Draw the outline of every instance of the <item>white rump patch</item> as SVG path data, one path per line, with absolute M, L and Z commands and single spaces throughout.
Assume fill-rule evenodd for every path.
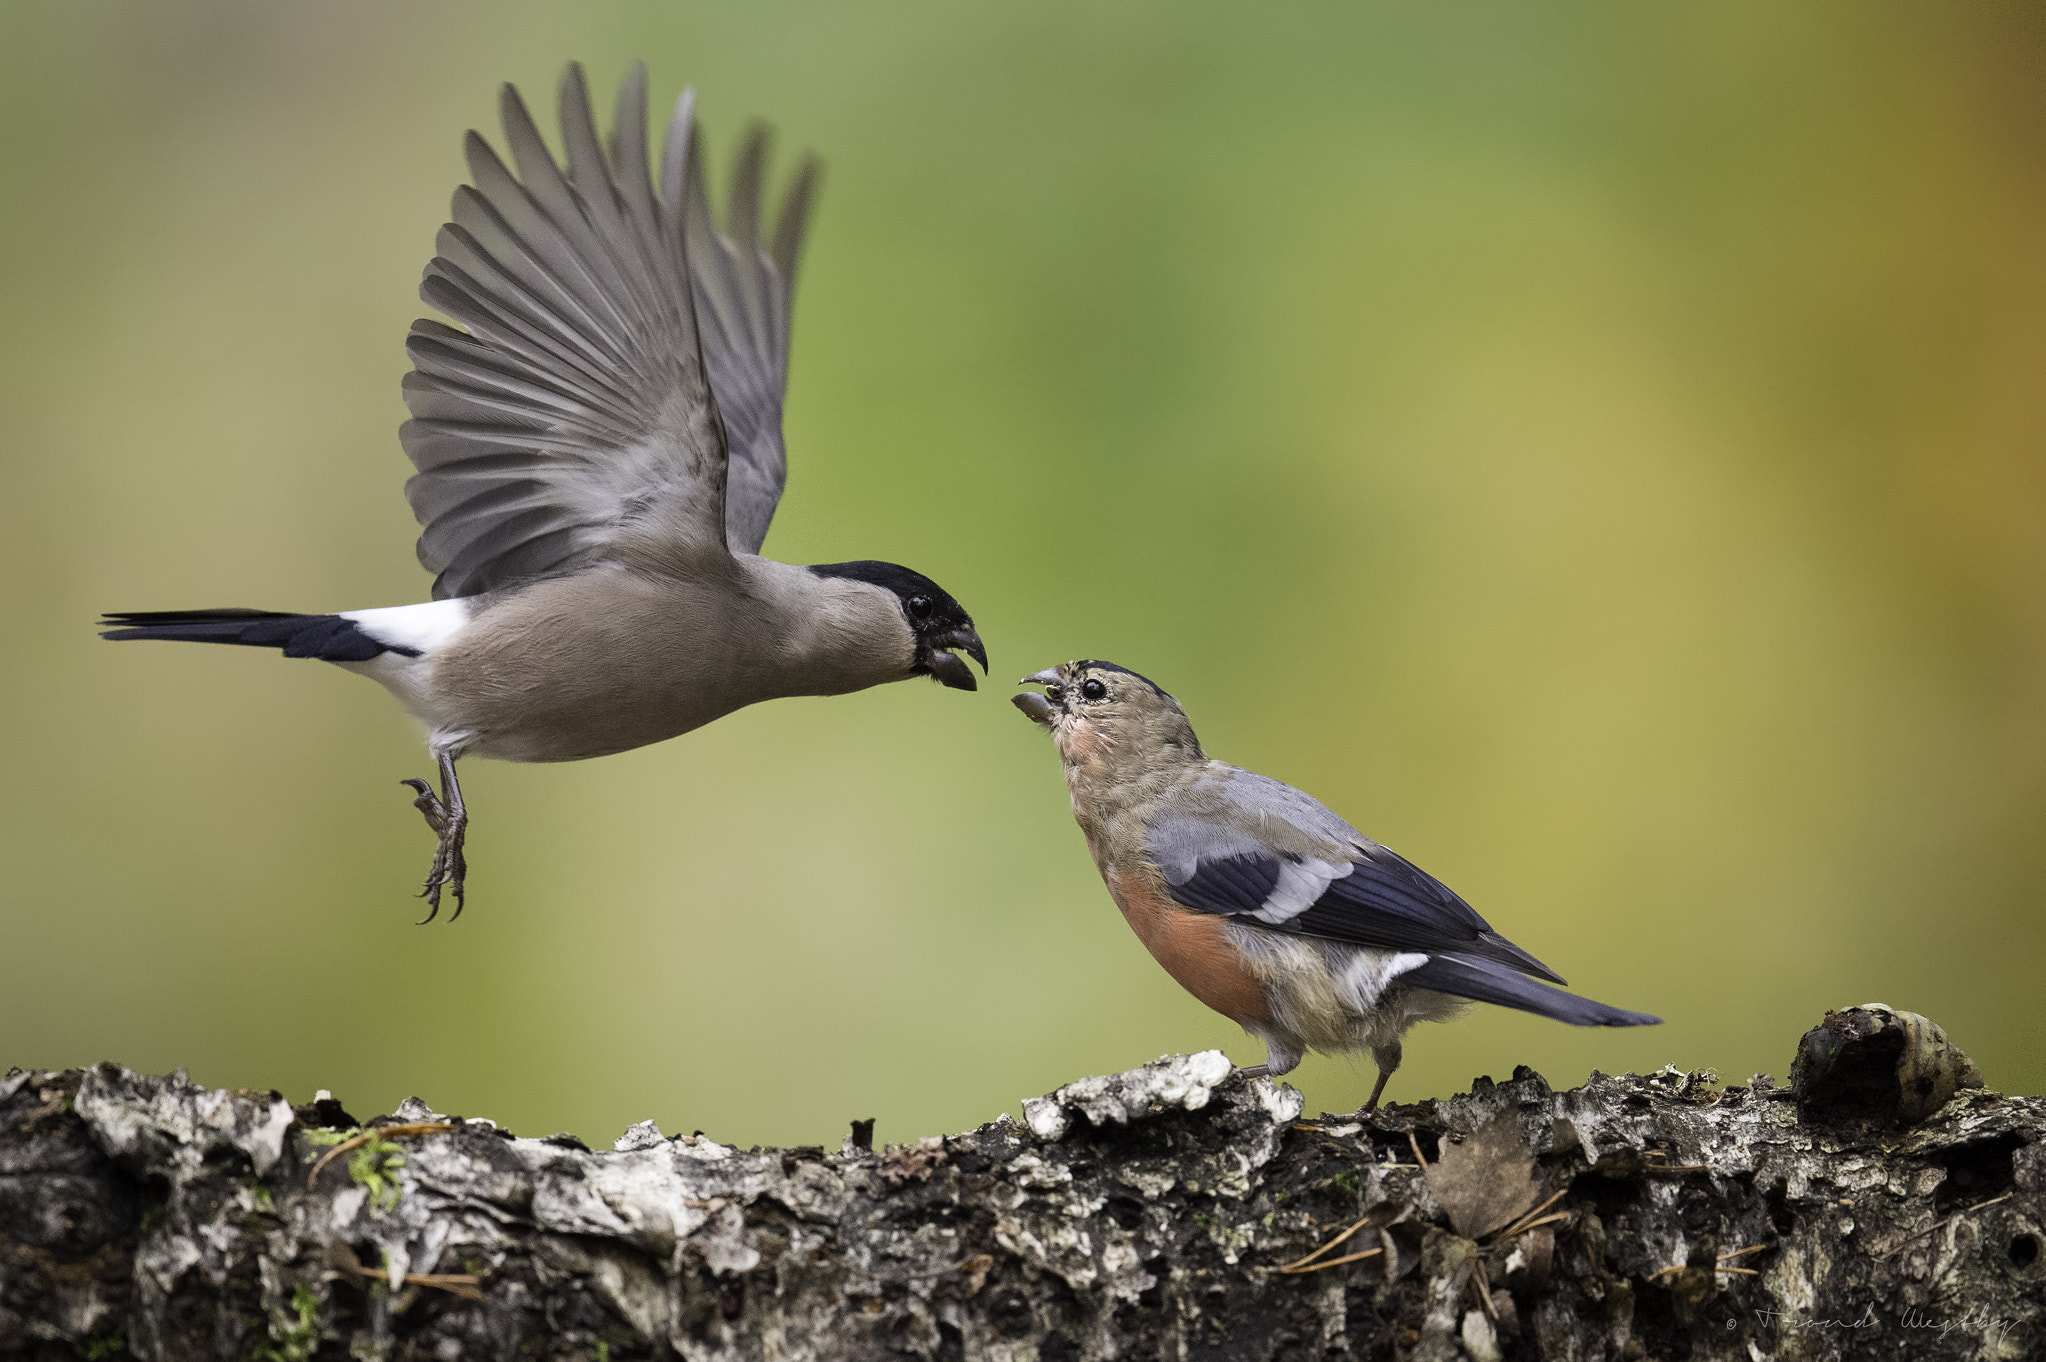
M 470 620 L 470 603 L 464 598 L 455 598 L 409 605 L 340 612 L 341 617 L 349 620 L 380 643 L 413 649 L 422 654 L 429 654 L 447 644 Z
M 1353 867 L 1349 865 L 1334 865 L 1312 858 L 1297 861 L 1281 858 L 1277 884 L 1252 917 L 1269 924 L 1283 924 L 1307 909 L 1321 897 L 1330 883 L 1350 873 Z
M 1341 969 L 1339 976 L 1343 987 L 1349 995 L 1348 1001 L 1358 1012 L 1366 1012 L 1375 1007 L 1384 990 L 1399 976 L 1428 962 L 1430 958 L 1426 953 L 1360 949 L 1355 951 Z
M 471 604 L 465 599 L 457 598 L 410 605 L 341 612 L 341 616 L 382 644 L 410 650 L 418 655 L 388 651 L 364 662 L 340 662 L 332 665 L 369 677 L 385 687 L 412 716 L 433 733 L 437 751 L 442 747 L 458 748 L 459 743 L 442 742 L 439 731 L 446 726 L 444 717 L 437 713 L 430 685 L 435 653 L 449 644 L 471 619 Z

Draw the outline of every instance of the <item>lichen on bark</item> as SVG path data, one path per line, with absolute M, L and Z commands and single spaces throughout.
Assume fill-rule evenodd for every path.
M 112 1067 L 0 1078 L 0 1357 L 928 1359 L 1301 1358 L 2022 1358 L 2046 1351 L 2046 1102 L 1965 1088 L 1915 1127 L 1861 1108 L 1838 1117 L 1766 1079 L 1719 1089 L 1703 1074 L 1602 1077 L 1558 1093 L 1527 1069 L 1450 1099 L 1303 1121 L 1298 1094 L 1205 1052 L 1069 1085 L 977 1130 L 888 1149 L 739 1149 L 638 1124 L 603 1152 L 566 1137 L 520 1139 L 486 1121 L 445 1117 L 414 1100 L 362 1127 L 331 1099 L 294 1108 L 275 1093 L 221 1092 Z

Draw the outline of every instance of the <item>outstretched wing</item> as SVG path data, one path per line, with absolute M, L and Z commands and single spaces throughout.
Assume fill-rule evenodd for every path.
M 763 198 L 771 137 L 764 124 L 749 127 L 734 163 L 722 230 L 716 227 L 703 181 L 700 146 L 689 154 L 686 223 L 689 263 L 708 371 L 730 446 L 725 515 L 728 544 L 734 553 L 758 553 L 786 482 L 786 455 L 782 431 L 782 411 L 788 371 L 791 311 L 796 267 L 820 173 L 820 163 L 807 155 L 798 166 L 773 225 L 771 244 L 763 239 Z
M 706 554 L 723 555 L 727 446 L 704 362 L 689 280 L 684 208 L 693 98 L 685 92 L 666 130 L 659 190 L 650 179 L 644 68 L 635 65 L 621 88 L 609 157 L 600 146 L 582 70 L 571 64 L 559 92 L 566 165 L 556 164 L 515 88 L 504 88 L 501 113 L 516 175 L 474 131 L 464 142 L 473 183 L 457 190 L 420 295 L 464 329 L 422 320 L 407 339 L 415 367 L 403 384 L 412 419 L 400 429 L 403 446 L 419 471 L 405 490 L 420 523 L 419 558 L 436 576 L 435 598 L 467 596 L 615 558 L 683 570 Z
M 1148 847 L 1175 902 L 1201 911 L 1244 916 L 1267 928 L 1391 950 L 1460 953 L 1562 984 L 1562 977 L 1498 934 L 1468 904 L 1434 878 L 1368 838 L 1304 792 L 1252 772 L 1232 769 L 1222 781 L 1203 784 L 1183 808 L 1168 808 L 1151 822 Z

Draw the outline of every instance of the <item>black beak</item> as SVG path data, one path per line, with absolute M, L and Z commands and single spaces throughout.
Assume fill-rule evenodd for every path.
M 946 687 L 970 691 L 977 690 L 977 684 L 970 667 L 955 654 L 947 651 L 933 651 L 928 665 L 931 675 Z
M 989 665 L 986 650 L 976 632 L 970 626 L 953 631 L 946 639 L 944 646 L 959 648 L 980 665 L 983 674 L 987 674 Z
M 932 675 L 947 687 L 971 691 L 978 689 L 971 671 L 961 659 L 947 649 L 958 649 L 980 664 L 984 674 L 988 668 L 987 654 L 979 636 L 969 627 L 961 627 L 929 639 L 929 667 Z

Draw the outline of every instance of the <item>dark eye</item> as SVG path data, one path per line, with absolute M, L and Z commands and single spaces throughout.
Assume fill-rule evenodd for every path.
M 1090 678 L 1084 682 L 1080 688 L 1082 697 L 1088 700 L 1099 700 L 1105 697 L 1107 693 L 1107 687 L 1099 680 Z
M 905 602 L 905 608 L 909 616 L 915 621 L 923 621 L 931 615 L 933 608 L 933 601 L 927 596 L 919 594 L 909 597 Z

